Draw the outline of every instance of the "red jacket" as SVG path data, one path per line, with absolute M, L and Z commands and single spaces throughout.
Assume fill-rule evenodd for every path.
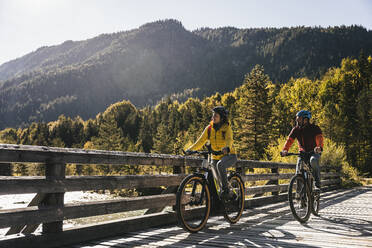
M 314 150 L 315 147 L 321 147 L 323 150 L 323 138 L 321 129 L 317 125 L 313 124 L 309 124 L 303 127 L 295 126 L 291 131 L 285 143 L 283 150 L 285 150 L 289 151 L 289 150 L 295 139 L 297 139 L 299 148 L 300 152 L 301 151 L 309 152 Z

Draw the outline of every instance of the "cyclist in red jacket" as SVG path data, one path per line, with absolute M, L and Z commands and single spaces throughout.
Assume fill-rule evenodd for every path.
M 323 151 L 323 138 L 321 129 L 317 125 L 310 123 L 311 116 L 311 112 L 306 110 L 300 110 L 296 115 L 296 125 L 291 131 L 285 143 L 281 153 L 282 156 L 285 156 L 288 152 L 295 139 L 297 139 L 299 148 L 300 151 L 309 152 L 314 151 L 314 153 L 310 159 L 310 163 L 313 169 L 313 174 L 315 181 L 315 186 L 318 191 L 320 188 L 320 167 L 319 165 L 321 152 Z M 301 158 L 298 158 L 296 169 L 296 174 L 297 172 L 298 166 L 301 162 Z

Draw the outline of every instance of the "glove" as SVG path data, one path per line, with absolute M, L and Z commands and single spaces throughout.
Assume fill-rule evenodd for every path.
M 229 153 L 230 152 L 230 148 L 228 147 L 223 147 L 222 150 L 223 154 L 225 155 Z
M 192 151 L 188 149 L 185 151 L 185 155 L 191 155 Z
M 284 150 L 280 152 L 281 157 L 283 157 L 287 155 L 288 151 L 286 150 Z
M 315 153 L 317 154 L 322 152 L 322 148 L 320 147 L 315 147 L 314 150 Z

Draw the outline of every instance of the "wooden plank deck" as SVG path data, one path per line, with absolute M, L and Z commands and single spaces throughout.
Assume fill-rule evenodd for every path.
M 169 226 L 158 229 L 150 229 L 87 243 L 73 246 L 75 248 L 98 248 L 121 247 L 335 247 L 372 247 L 372 186 L 343 190 L 338 190 L 322 193 L 320 217 L 312 216 L 307 224 L 302 225 L 293 219 L 287 202 L 278 203 L 252 209 L 247 209 L 238 223 L 230 226 L 222 217 L 210 217 L 207 226 L 203 231 L 196 234 L 191 234 L 176 226 Z

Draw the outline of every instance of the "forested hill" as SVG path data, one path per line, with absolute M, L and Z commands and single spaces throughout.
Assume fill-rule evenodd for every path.
M 310 28 L 304 27 L 276 29 L 272 28 L 260 29 L 239 29 L 230 27 L 215 29 L 205 28 L 191 32 L 185 29 L 179 21 L 167 20 L 147 24 L 130 31 L 102 35 L 83 41 L 67 41 L 60 45 L 41 48 L 16 60 L 11 61 L 0 66 L 0 118 L 0 129 L 28 124 L 33 121 L 55 121 L 61 113 L 71 117 L 79 115 L 86 120 L 103 111 L 112 103 L 125 99 L 129 100 L 137 106 L 152 105 L 163 97 L 174 93 L 191 92 L 197 97 L 219 92 L 223 93 L 232 90 L 241 84 L 245 75 L 257 64 L 262 64 L 273 82 L 284 83 L 292 77 L 305 76 L 311 78 L 318 77 L 330 67 L 339 65 L 341 59 L 349 56 L 358 57 L 361 50 L 367 55 L 372 54 L 372 32 L 360 26 L 325 28 Z M 184 91 L 197 88 L 193 91 Z

